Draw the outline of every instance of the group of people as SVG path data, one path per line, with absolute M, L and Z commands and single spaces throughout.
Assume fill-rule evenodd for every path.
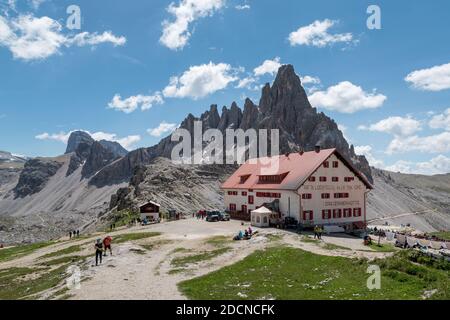
M 318 239 L 320 240 L 322 239 L 322 235 L 324 231 L 323 228 L 323 227 L 316 225 L 314 228 L 314 239 Z
M 205 210 L 201 210 L 197 212 L 196 215 L 197 220 L 201 220 L 199 219 L 204 220 L 206 218 L 207 214 Z
M 69 238 L 72 239 L 72 237 L 79 237 L 80 235 L 80 231 L 78 230 L 74 231 L 70 231 L 69 234 Z
M 253 235 L 253 231 L 251 227 L 250 227 L 243 232 L 241 229 L 239 232 L 234 238 L 234 240 L 247 240 L 251 239 L 252 235 Z
M 111 248 L 112 241 L 112 237 L 108 236 L 103 239 L 103 242 L 101 238 L 97 239 L 94 247 L 95 249 L 95 256 L 96 266 L 98 266 L 99 262 L 101 265 L 102 261 L 103 256 L 107 257 L 107 252 L 109 249 L 111 257 L 112 255 L 112 246 Z

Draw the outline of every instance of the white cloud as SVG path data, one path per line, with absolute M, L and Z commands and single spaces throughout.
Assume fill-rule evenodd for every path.
M 131 135 L 121 138 L 117 136 L 117 135 L 113 133 L 97 132 L 92 133 L 86 130 L 73 130 L 67 133 L 63 132 L 53 134 L 45 133 L 40 134 L 34 137 L 39 140 L 49 140 L 58 141 L 67 144 L 69 138 L 72 133 L 76 131 L 82 131 L 88 133 L 93 139 L 98 141 L 102 140 L 106 140 L 110 141 L 117 142 L 122 145 L 126 149 L 130 149 L 133 145 L 141 140 L 141 137 L 138 135 Z
M 167 9 L 170 14 L 174 16 L 174 21 L 165 20 L 162 25 L 163 27 L 163 33 L 159 41 L 165 46 L 173 50 L 183 49 L 192 35 L 189 27 L 191 23 L 200 18 L 211 16 L 225 5 L 225 0 L 181 0 L 177 6 L 172 2 Z
M 423 69 L 414 71 L 407 75 L 404 81 L 410 82 L 414 88 L 429 91 L 439 91 L 447 89 L 450 89 L 450 63 L 449 63 L 438 66 L 435 66 L 431 68 L 427 69 Z
M 254 72 L 255 76 L 261 76 L 267 74 L 273 75 L 276 74 L 281 66 L 280 59 L 280 57 L 276 57 L 275 59 L 271 60 L 265 60 L 262 65 L 261 65 L 254 69 Z
M 444 113 L 436 115 L 433 116 L 429 122 L 429 126 L 434 129 L 443 129 L 449 131 L 450 131 L 450 108 L 448 108 L 448 109 L 444 111 Z
M 344 137 L 347 141 L 348 142 L 350 142 L 351 141 L 347 135 L 348 129 L 348 127 L 344 125 L 340 124 L 338 124 L 338 129 L 342 132 Z
M 110 31 L 106 31 L 101 34 L 95 33 L 83 32 L 76 35 L 72 38 L 67 41 L 68 44 L 74 44 L 81 47 L 82 46 L 90 45 L 92 46 L 104 43 L 110 43 L 116 46 L 123 46 L 126 42 L 126 38 L 122 36 L 116 36 Z
M 116 94 L 108 105 L 109 108 L 124 112 L 128 114 L 133 112 L 139 108 L 144 111 L 149 109 L 155 104 L 163 104 L 164 102 L 163 98 L 160 92 L 157 92 L 153 95 L 149 96 L 141 95 L 131 96 L 123 100 L 119 94 Z
M 419 172 L 421 172 L 424 174 L 437 174 L 450 173 L 450 158 L 447 157 L 443 155 L 440 155 L 436 157 L 430 160 L 431 161 L 417 163 L 416 166 L 419 170 Z
M 414 164 L 413 162 L 402 160 L 400 160 L 393 164 L 394 165 L 386 166 L 384 169 L 388 171 L 397 172 L 408 174 L 412 174 L 414 170 L 413 168 Z
M 94 140 L 101 141 L 99 140 L 104 140 L 117 142 L 121 145 L 126 149 L 129 150 L 133 145 L 141 140 L 141 139 L 140 135 L 131 135 L 121 138 L 119 138 L 116 134 L 100 132 L 96 132 L 94 133 L 90 134 Z
M 235 9 L 240 10 L 247 10 L 251 8 L 250 5 L 246 4 L 242 4 L 244 5 L 237 5 L 236 4 Z
M 31 3 L 32 7 L 36 10 L 40 7 L 40 5 L 46 1 L 47 0 L 29 0 Z
M 401 117 L 395 116 L 397 117 L 389 117 L 369 126 L 359 126 L 358 129 L 362 130 L 366 130 L 380 132 L 388 133 L 397 136 L 408 136 L 413 134 L 421 130 L 421 122 L 410 117 Z
M 355 146 L 355 153 L 358 155 L 364 155 L 368 161 L 371 166 L 379 168 L 383 168 L 385 163 L 381 160 L 377 159 L 373 156 L 372 150 L 373 151 L 372 147 L 368 145 L 363 145 L 365 146 Z
M 310 76 L 306 75 L 308 76 L 300 77 L 303 85 L 313 84 L 316 85 L 321 83 L 321 80 L 317 77 Z
M 179 77 L 173 77 L 170 79 L 170 83 L 163 91 L 164 97 L 179 98 L 183 98 L 188 97 L 194 99 L 202 98 L 217 91 L 224 89 L 232 82 L 239 80 L 232 67 L 228 64 L 221 63 L 217 64 L 210 63 L 196 66 L 192 66 Z
M 359 86 L 357 86 L 348 81 L 343 81 L 336 85 L 330 87 L 325 91 L 318 91 L 309 96 L 309 99 L 312 105 L 326 109 L 343 113 L 353 113 L 362 110 L 369 109 L 373 109 L 381 107 L 387 98 L 387 97 L 381 94 L 377 94 L 375 90 L 371 93 L 367 93 Z
M 73 45 L 81 46 L 92 45 L 109 42 L 115 45 L 123 45 L 127 40 L 123 37 L 116 37 L 109 31 L 101 34 L 85 32 L 77 34 L 74 36 L 67 36 L 62 33 L 63 27 L 59 22 L 46 16 L 38 18 L 28 13 L 28 15 L 21 15 L 15 18 L 8 20 L 0 15 L 0 45 L 9 49 L 12 53 L 15 59 L 32 60 L 44 59 L 50 56 L 60 53 L 61 46 L 69 47 Z
M 62 132 L 54 134 L 50 134 L 46 132 L 35 136 L 36 139 L 41 140 L 51 140 L 67 143 L 71 132 L 67 133 Z
M 389 154 L 398 153 L 413 152 L 436 153 L 443 153 L 450 152 L 450 132 L 445 132 L 438 134 L 429 136 L 421 137 L 416 135 L 409 137 L 395 137 L 391 142 L 388 147 L 386 152 Z
M 316 20 L 311 24 L 307 26 L 301 27 L 297 30 L 291 33 L 288 38 L 291 46 L 302 45 L 321 47 L 325 47 L 325 46 L 340 42 L 347 43 L 351 42 L 353 40 L 353 36 L 351 33 L 335 34 L 331 34 L 327 31 L 339 21 L 334 21 L 326 19 L 322 21 Z
M 147 131 L 150 135 L 155 137 L 159 137 L 166 133 L 170 133 L 174 131 L 177 127 L 179 125 L 172 123 L 168 123 L 164 121 L 156 128 L 148 129 Z
M 450 173 L 450 158 L 443 155 L 438 156 L 428 161 L 415 163 L 413 162 L 402 160 L 398 161 L 394 164 L 385 168 L 386 170 L 395 172 L 399 172 L 409 174 L 419 174 L 428 175 L 443 174 Z
M 256 86 L 253 85 L 260 79 L 250 76 L 248 77 L 244 77 L 246 78 L 241 79 L 236 87 L 236 88 L 241 89 L 241 88 L 252 89 Z

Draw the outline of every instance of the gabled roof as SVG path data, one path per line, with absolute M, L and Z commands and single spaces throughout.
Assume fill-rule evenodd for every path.
M 319 151 L 306 152 L 302 154 L 298 153 L 292 153 L 287 156 L 285 155 L 261 158 L 257 161 L 253 160 L 249 160 L 238 169 L 221 187 L 223 189 L 241 189 L 270 190 L 274 189 L 279 190 L 298 190 L 304 183 L 331 155 L 335 154 L 349 169 L 355 173 L 369 189 L 373 188 L 364 175 L 358 170 L 348 161 L 334 148 Z M 280 184 L 262 184 L 258 183 L 260 175 L 279 175 L 287 173 L 287 174 Z M 278 168 L 272 172 L 268 173 L 265 165 L 268 161 L 277 162 L 278 159 Z M 240 183 L 242 176 L 248 176 L 244 183 Z
M 141 208 L 145 206 L 150 205 L 150 204 L 155 206 L 157 207 L 161 207 L 161 205 L 153 201 L 149 201 L 145 203 L 141 203 L 139 206 L 139 208 Z

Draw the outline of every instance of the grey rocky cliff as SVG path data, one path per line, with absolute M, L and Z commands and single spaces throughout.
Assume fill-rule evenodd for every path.
M 83 131 L 76 131 L 72 133 L 69 137 L 65 154 L 67 154 L 75 152 L 80 152 L 82 148 L 83 149 L 87 149 L 89 147 L 94 143 L 94 139 L 87 133 Z M 82 146 L 84 145 L 85 147 Z
M 54 160 L 41 158 L 35 158 L 27 161 L 20 175 L 19 180 L 14 190 L 15 198 L 23 198 L 27 196 L 32 195 L 39 192 L 43 189 L 50 178 L 54 176 L 61 167 L 62 163 Z
M 129 209 L 138 212 L 138 208 L 139 204 L 152 200 L 158 202 L 162 207 L 165 212 L 170 209 L 174 209 L 180 212 L 187 213 L 196 212 L 199 208 L 212 209 L 223 209 L 223 196 L 218 191 L 221 185 L 236 168 L 232 166 L 206 165 L 179 165 L 173 164 L 171 160 L 164 158 L 154 158 L 149 164 L 135 168 L 132 179 L 128 187 L 119 189 L 117 193 L 111 197 L 110 210 L 114 209 L 119 211 Z
M 128 152 L 118 143 L 104 140 L 96 141 L 87 133 L 82 131 L 75 131 L 70 135 L 66 151 L 66 154 L 71 154 L 71 157 L 66 176 L 70 176 L 74 172 L 83 165 L 82 174 L 84 178 L 91 176 L 101 169 L 118 159 L 125 156 Z
M 89 154 L 86 159 L 85 163 L 82 169 L 82 177 L 89 177 L 93 175 L 100 170 L 109 164 L 121 157 L 113 152 L 112 149 L 105 148 L 101 142 L 95 142 L 90 146 Z

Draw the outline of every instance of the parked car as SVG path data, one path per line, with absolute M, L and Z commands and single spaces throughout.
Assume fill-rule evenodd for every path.
M 225 212 L 220 212 L 220 221 L 230 221 L 231 219 L 231 215 Z
M 220 221 L 220 212 L 216 211 L 207 211 L 206 221 L 209 222 L 216 222 Z
M 287 229 L 297 229 L 298 223 L 296 219 L 292 217 L 285 217 L 284 226 Z

